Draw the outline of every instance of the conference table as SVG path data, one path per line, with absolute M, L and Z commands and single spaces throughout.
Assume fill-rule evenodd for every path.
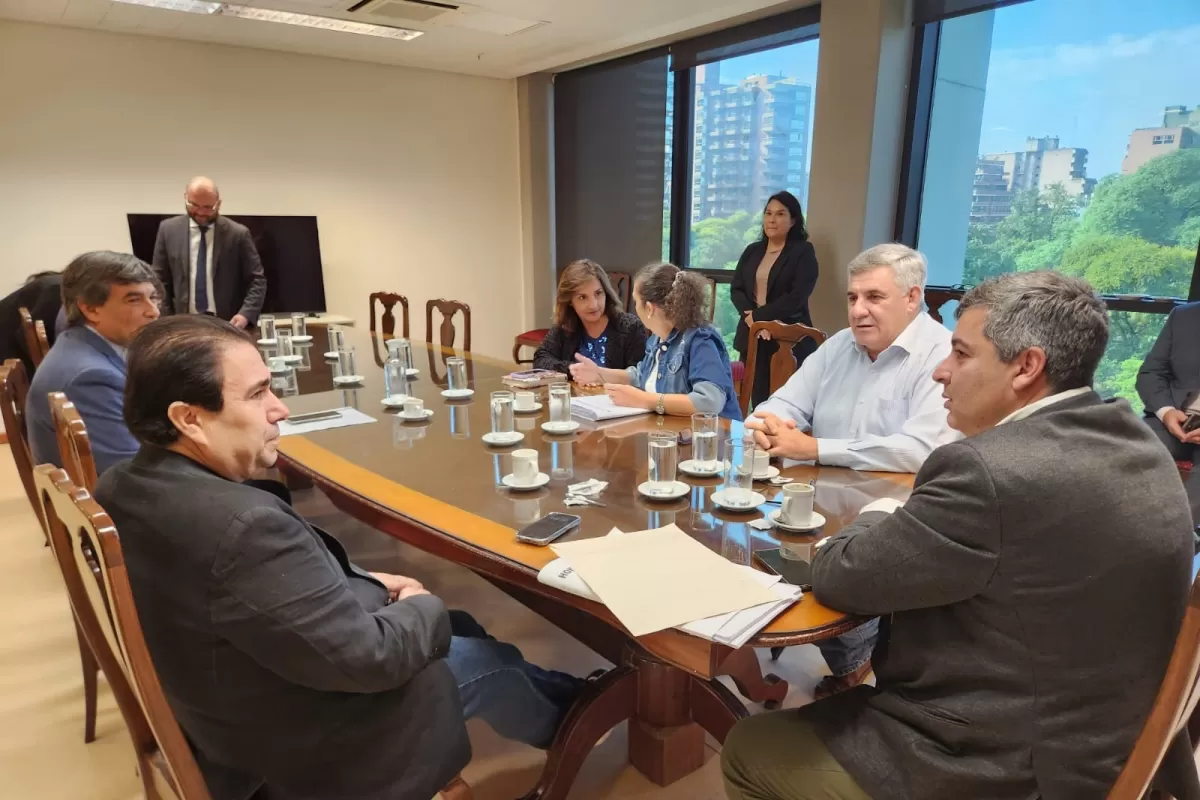
M 703 765 L 706 731 L 721 742 L 735 722 L 748 714 L 745 703 L 716 678 L 726 674 L 746 698 L 776 708 L 787 693 L 787 683 L 762 672 L 754 649 L 804 644 L 838 636 L 865 620 L 822 606 L 810 592 L 738 650 L 672 629 L 634 638 L 603 605 L 539 583 L 537 573 L 556 557 L 551 548 L 517 543 L 514 531 L 555 510 L 580 515 L 583 523 L 560 541 L 603 536 L 615 528 L 631 533 L 672 524 L 734 563 L 753 564 L 752 552 L 785 544 L 801 549 L 851 522 L 865 503 L 885 496 L 905 500 L 911 489 L 911 475 L 865 473 L 793 463 L 780 464 L 784 476 L 815 483 L 817 508 L 828 521 L 812 535 L 780 537 L 778 529 L 760 531 L 747 525 L 777 506 L 768 505 L 747 514 L 716 509 L 711 500 L 722 479 L 678 477 L 692 487 L 689 495 L 672 503 L 647 500 L 636 491 L 648 470 L 647 433 L 690 427 L 689 418 L 646 415 L 603 424 L 584 423 L 579 431 L 565 436 L 544 433 L 539 425 L 549 418 L 544 386 L 539 392 L 542 411 L 515 417 L 525 440 L 509 448 L 490 447 L 479 438 L 490 430 L 490 392 L 506 389 L 501 378 L 516 369 L 514 364 L 465 353 L 473 398 L 457 401 L 443 399 L 449 348 L 413 341 L 413 363 L 419 371 L 410 391 L 435 413 L 424 423 L 407 422 L 382 406 L 385 337 L 352 327 L 343 328 L 346 345 L 354 347 L 361 385 L 335 388 L 326 329 L 311 326 L 313 338 L 293 376 L 279 377 L 278 391 L 293 414 L 351 406 L 374 418 L 375 422 L 283 437 L 279 446 L 280 470 L 294 486 L 316 485 L 343 512 L 406 543 L 473 571 L 616 665 L 590 684 L 564 723 L 529 800 L 563 799 L 588 752 L 611 727 L 629 720 L 628 759 L 658 785 L 667 785 Z M 503 487 L 500 479 L 511 472 L 511 452 L 518 448 L 535 448 L 551 482 L 540 490 L 516 492 Z M 564 507 L 566 485 L 593 478 L 609 482 L 597 505 Z M 774 500 L 782 489 L 759 482 L 755 488 Z M 732 436 L 740 435 L 740 423 L 726 424 Z

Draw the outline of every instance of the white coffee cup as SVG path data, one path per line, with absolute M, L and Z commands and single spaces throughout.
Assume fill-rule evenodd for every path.
M 757 479 L 766 477 L 770 466 L 769 461 L 770 457 L 768 452 L 764 450 L 754 450 L 754 461 L 753 476 Z
M 424 415 L 423 399 L 410 396 L 403 401 L 404 415 L 414 417 Z
M 779 520 L 785 525 L 796 527 L 806 527 L 811 525 L 813 513 L 815 491 L 813 485 L 806 483 L 794 483 L 783 486 Z
M 518 391 L 514 393 L 514 409 L 518 411 L 530 411 L 535 407 L 536 401 L 536 394 L 531 391 Z
M 538 459 L 538 450 L 525 448 L 514 451 L 511 456 L 513 481 L 520 485 L 528 485 L 535 481 L 539 472 Z

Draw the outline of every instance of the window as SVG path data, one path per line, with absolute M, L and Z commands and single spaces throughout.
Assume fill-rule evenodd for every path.
M 1110 299 L 1112 338 L 1096 384 L 1102 395 L 1124 397 L 1141 409 L 1132 381 L 1174 302 L 1147 298 L 1187 298 L 1192 291 L 1200 231 L 1200 145 L 1200 92 L 1191 77 L 1161 71 L 1161 52 L 1194 52 L 1200 45 L 1200 4 L 1176 2 L 1131 6 L 1124 0 L 1032 0 L 925 24 L 920 31 L 918 53 L 933 69 L 914 64 L 914 76 L 922 76 L 911 100 L 909 165 L 916 183 L 902 187 L 897 234 L 928 255 L 931 286 L 973 285 L 992 275 L 1048 268 L 1085 278 Z

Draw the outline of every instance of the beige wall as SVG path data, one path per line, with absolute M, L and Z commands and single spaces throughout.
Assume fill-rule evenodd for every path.
M 145 37 L 0 22 L 0 239 L 0 294 L 9 292 L 34 270 L 61 269 L 73 256 L 90 249 L 130 249 L 125 213 L 181 211 L 183 186 L 192 174 L 209 174 L 221 185 L 225 213 L 317 215 L 329 311 L 353 316 L 364 325 L 369 292 L 384 289 L 407 294 L 414 312 L 413 336 L 424 337 L 424 301 L 444 295 L 472 305 L 474 348 L 485 354 L 508 357 L 513 336 L 532 315 L 523 264 L 516 82 Z

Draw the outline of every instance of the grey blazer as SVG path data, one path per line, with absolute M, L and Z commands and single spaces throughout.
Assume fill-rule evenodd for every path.
M 917 475 L 911 499 L 892 515 L 870 511 L 831 539 L 814 556 L 812 584 L 818 600 L 837 609 L 885 617 L 874 659 L 878 688 L 863 686 L 810 706 L 821 737 L 835 757 L 874 800 L 1029 800 L 1080 800 L 1104 797 L 1119 773 L 1150 710 L 1171 653 L 1189 595 L 1193 548 L 1190 508 L 1174 465 L 1159 441 L 1122 400 L 1105 403 L 1091 392 L 934 451 Z M 1177 797 L 1195 797 L 1177 788 Z
M 213 295 L 211 299 L 217 317 L 227 320 L 240 313 L 255 325 L 262 309 L 266 294 L 266 279 L 252 236 L 246 227 L 223 216 L 218 216 L 214 224 L 212 267 Z M 187 314 L 193 290 L 190 279 L 190 246 L 189 217 L 182 215 L 163 220 L 158 229 L 153 258 L 153 268 L 164 288 L 164 314 Z
M 294 800 L 429 800 L 465 766 L 471 754 L 457 685 L 444 659 L 452 640 L 449 614 L 438 597 L 420 596 L 388 605 L 386 588 L 351 564 L 338 541 L 311 526 L 275 494 L 222 478 L 182 455 L 147 445 L 134 457 L 103 474 L 95 494 L 118 528 L 142 629 L 169 703 L 196 752 L 214 800 L 246 800 L 260 785 Z
M 1189 391 L 1200 390 L 1200 301 L 1175 308 L 1169 315 L 1165 325 L 1138 373 L 1136 388 L 1148 415 L 1153 415 L 1160 408 L 1167 407 L 1182 408 Z

